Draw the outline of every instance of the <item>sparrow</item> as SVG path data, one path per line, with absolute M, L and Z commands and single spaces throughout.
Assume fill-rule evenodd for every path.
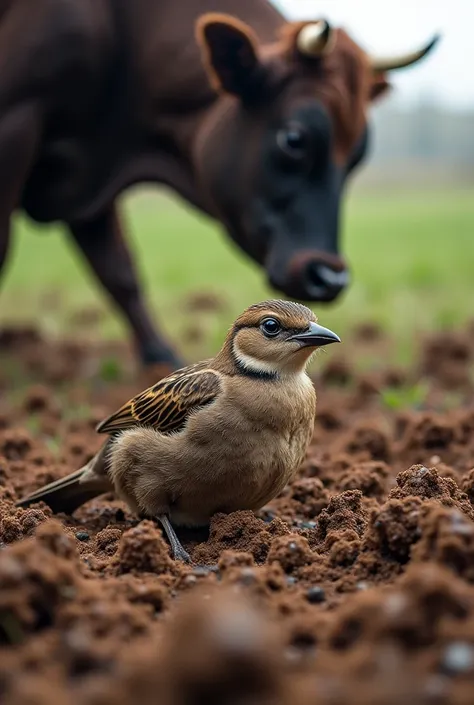
M 110 436 L 99 451 L 83 468 L 44 487 L 16 503 L 23 507 L 42 500 L 56 512 L 71 513 L 85 502 L 102 493 L 112 491 L 138 516 L 159 519 L 168 538 L 175 558 L 189 562 L 190 558 L 177 537 L 173 526 L 207 526 L 213 514 L 242 510 L 258 510 L 279 494 L 295 475 L 303 459 L 313 433 L 317 395 L 305 368 L 317 348 L 341 341 L 336 334 L 318 324 L 314 313 L 305 306 L 291 301 L 269 300 L 249 306 L 234 322 L 221 349 L 214 358 L 179 369 L 136 396 L 99 424 L 96 431 Z

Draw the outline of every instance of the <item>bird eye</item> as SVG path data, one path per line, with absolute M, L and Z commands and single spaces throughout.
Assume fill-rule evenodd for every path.
M 289 123 L 286 127 L 278 131 L 277 136 L 277 144 L 283 152 L 294 159 L 301 159 L 307 154 L 308 140 L 308 134 L 304 128 L 298 123 Z
M 269 337 L 273 337 L 277 335 L 281 330 L 281 326 L 279 322 L 274 319 L 270 318 L 263 321 L 261 325 L 261 328 L 265 336 Z

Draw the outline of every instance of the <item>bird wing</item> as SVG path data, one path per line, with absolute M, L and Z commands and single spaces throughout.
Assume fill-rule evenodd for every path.
M 116 412 L 100 423 L 97 428 L 97 432 L 109 434 L 139 425 L 150 426 L 159 431 L 165 433 L 180 430 L 184 425 L 190 413 L 214 401 L 221 390 L 221 376 L 217 371 L 210 369 L 202 363 L 184 368 L 165 378 L 133 398 L 124 405 Z

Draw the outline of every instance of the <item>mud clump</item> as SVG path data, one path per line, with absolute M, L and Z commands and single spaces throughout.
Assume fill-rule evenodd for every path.
M 156 701 L 152 693 L 160 692 L 160 702 L 170 705 L 181 703 L 220 703 L 231 705 L 242 703 L 290 703 L 289 677 L 282 655 L 283 651 L 278 632 L 267 618 L 258 611 L 254 604 L 235 592 L 224 589 L 219 591 L 215 589 L 203 594 L 199 591 L 186 599 L 176 617 L 164 628 L 163 647 L 142 653 L 142 658 L 124 675 L 121 687 L 125 689 L 127 702 L 133 700 L 152 705 Z
M 470 371 L 474 357 L 474 339 L 468 333 L 451 331 L 449 335 L 436 333 L 428 338 L 422 350 L 420 366 L 422 373 L 435 378 L 444 387 L 453 389 L 468 386 L 472 388 L 473 381 Z
M 214 516 L 211 522 L 209 538 L 208 542 L 198 545 L 194 552 L 193 557 L 196 562 L 203 564 L 208 564 L 217 561 L 222 552 L 228 549 L 235 549 L 249 552 L 258 561 L 264 561 L 268 553 L 273 537 L 282 535 L 290 531 L 280 519 L 273 519 L 270 523 L 265 523 L 251 512 L 234 512 L 230 515 L 219 514 Z
M 21 430 L 5 430 L 0 435 L 0 454 L 7 460 L 20 460 L 25 458 L 32 449 L 32 441 L 28 433 Z
M 425 514 L 421 522 L 420 529 L 421 538 L 413 552 L 413 561 L 432 561 L 446 566 L 469 582 L 474 583 L 474 522 L 459 510 L 442 507 L 431 506 Z
M 365 423 L 357 427 L 347 435 L 342 449 L 351 456 L 361 460 L 369 460 L 389 462 L 391 453 L 390 441 L 386 434 L 381 429 Z
M 388 485 L 388 479 L 390 475 L 390 470 L 388 465 L 383 462 L 369 462 L 371 461 L 350 466 L 342 475 L 337 483 L 337 489 L 341 491 L 350 490 L 360 490 L 364 497 L 372 497 L 379 499 L 383 497 Z
M 94 432 L 95 424 L 167 369 L 135 373 L 129 351 L 117 343 L 79 344 L 73 341 L 51 341 L 32 328 L 0 330 L 0 355 L 7 371 L 10 359 L 23 374 L 21 387 L 2 372 L 0 382 L 0 701 L 5 705 L 65 703 L 73 705 L 129 705 L 133 703 L 173 705 L 401 705 L 470 705 L 473 699 L 474 653 L 474 393 L 472 383 L 473 331 L 432 336 L 423 343 L 412 367 L 400 369 L 389 358 L 390 340 L 379 327 L 367 321 L 354 332 L 357 347 L 354 357 L 320 357 L 315 374 L 318 396 L 317 420 L 307 457 L 293 481 L 263 510 L 214 515 L 208 530 L 179 529 L 179 535 L 193 562 L 188 565 L 175 562 L 158 520 L 140 520 L 110 494 L 91 501 L 71 515 L 55 515 L 44 503 L 20 510 L 14 501 L 36 488 L 75 470 L 97 451 L 103 439 Z M 222 311 L 226 304 L 204 291 L 189 300 L 186 307 L 204 319 Z M 368 369 L 366 354 L 379 361 Z
M 139 572 L 147 572 L 159 574 L 175 569 L 175 563 L 170 559 L 168 547 L 165 542 L 160 531 L 150 521 L 143 521 L 135 527 L 128 530 L 121 537 L 118 548 L 117 569 L 118 573 Z
M 378 550 L 383 557 L 389 557 L 401 564 L 406 563 L 410 556 L 411 546 L 420 538 L 421 530 L 419 525 L 422 503 L 418 498 L 407 497 L 401 500 L 395 499 L 390 499 L 382 506 L 380 511 L 373 517 L 370 528 L 365 537 L 365 545 Z
M 412 496 L 416 496 L 426 499 L 435 499 L 446 506 L 453 507 L 457 507 L 469 517 L 474 520 L 474 509 L 466 494 L 461 491 L 455 481 L 451 478 L 445 478 L 441 477 L 435 468 L 430 468 L 420 465 L 416 465 L 408 470 L 401 473 L 397 476 L 397 487 L 391 490 L 389 498 L 400 498 Z
M 37 534 L 37 540 L 27 539 L 0 553 L 0 644 L 19 644 L 25 641 L 27 634 L 45 630 L 54 626 L 62 606 L 77 595 L 78 576 L 76 556 L 71 540 L 65 535 L 60 525 L 54 522 Z

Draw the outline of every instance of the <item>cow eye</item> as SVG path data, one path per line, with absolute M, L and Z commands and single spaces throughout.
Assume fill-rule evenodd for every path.
M 279 130 L 277 134 L 277 144 L 282 151 L 293 159 L 300 159 L 304 158 L 307 152 L 309 139 L 307 131 L 298 123 L 289 123 L 286 127 Z
M 277 335 L 281 330 L 281 325 L 277 320 L 272 318 L 268 318 L 262 322 L 261 327 L 263 332 L 266 337 L 273 337 Z

